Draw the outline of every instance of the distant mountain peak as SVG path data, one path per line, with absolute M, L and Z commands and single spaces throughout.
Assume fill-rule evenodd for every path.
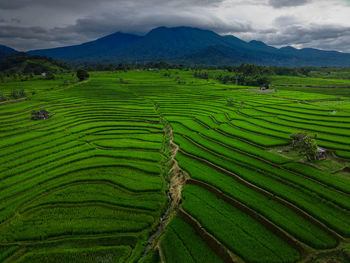
M 264 42 L 255 40 L 253 40 L 249 42 L 250 44 L 258 46 L 267 46 Z
M 134 34 L 126 33 L 119 31 L 114 33 L 113 33 L 109 35 L 99 38 L 100 39 L 102 39 L 114 37 L 114 38 L 117 37 L 140 37 Z
M 291 46 L 284 46 L 286 47 L 281 47 L 280 50 L 289 51 L 294 51 L 299 50 Z
M 161 26 L 153 29 L 143 36 L 119 32 L 80 45 L 53 49 L 31 51 L 30 54 L 37 54 L 74 62 L 113 63 L 135 62 L 166 61 L 170 63 L 205 64 L 216 65 L 229 64 L 252 63 L 265 65 L 292 66 L 350 66 L 350 54 L 335 52 L 329 52 L 313 49 L 308 49 L 298 50 L 291 47 L 287 47 L 279 49 L 268 45 L 261 41 L 254 40 L 246 42 L 234 36 L 227 35 L 222 36 L 212 31 L 193 27 L 180 26 L 178 27 L 169 27 Z
M 136 35 L 122 32 L 115 32 L 115 33 L 105 36 L 94 41 L 88 42 L 89 43 L 98 42 L 109 41 L 113 41 L 120 40 L 118 41 L 131 40 L 136 40 L 142 37 Z
M 145 36 L 155 34 L 162 34 L 166 33 L 171 34 L 192 33 L 200 33 L 204 34 L 219 35 L 214 32 L 209 30 L 208 30 L 192 27 L 185 26 L 169 27 L 162 26 L 153 29 L 148 32 Z

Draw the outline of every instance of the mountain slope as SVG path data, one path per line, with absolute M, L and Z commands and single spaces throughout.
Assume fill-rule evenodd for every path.
M 165 61 L 172 63 L 199 64 L 205 64 L 216 65 L 229 64 L 252 63 L 264 65 L 295 66 L 350 66 L 350 54 L 343 53 L 332 51 L 325 51 L 313 49 L 303 49 L 299 50 L 291 47 L 287 47 L 279 49 L 274 47 L 269 46 L 260 41 L 256 41 L 246 42 L 233 36 L 221 36 L 212 31 L 189 27 L 178 27 L 172 28 L 160 27 L 152 30 L 144 36 L 138 36 L 130 34 L 116 33 L 94 41 L 75 46 L 66 47 L 51 49 L 31 51 L 30 54 L 37 54 L 47 56 L 72 62 L 92 62 L 115 63 L 125 62 L 132 63 L 136 62 Z
M 26 74 L 32 73 L 36 75 L 39 75 L 44 72 L 61 73 L 70 71 L 72 68 L 72 66 L 65 62 L 58 61 L 54 59 L 42 56 L 36 55 L 29 55 L 25 53 L 16 53 L 16 54 L 8 56 L 0 61 L 0 72 L 16 73 L 20 72 Z
M 17 51 L 13 49 L 3 45 L 0 45 L 0 59 L 2 59 L 10 55 L 16 54 L 17 52 Z
M 142 38 L 138 36 L 130 34 L 119 33 L 112 34 L 94 41 L 89 42 L 79 45 L 64 47 L 50 49 L 38 50 L 28 52 L 29 54 L 36 55 L 41 55 L 58 59 L 70 61 L 75 61 L 79 60 L 86 61 L 101 61 L 107 57 L 114 56 L 122 50 L 126 48 L 134 42 Z
M 172 28 L 160 27 L 152 30 L 136 43 L 128 48 L 125 52 L 126 55 L 147 59 L 169 59 L 180 58 L 187 54 L 199 51 L 213 45 L 220 45 L 229 46 L 230 44 L 222 37 L 211 31 L 188 27 L 180 27 Z

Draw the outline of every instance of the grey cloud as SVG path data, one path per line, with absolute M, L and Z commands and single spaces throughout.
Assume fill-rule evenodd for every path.
M 167 0 L 146 0 L 142 1 L 132 0 L 74 0 L 58 0 L 54 1 L 42 0 L 18 0 L 0 1 L 0 43 L 22 50 L 46 48 L 77 44 L 89 41 L 119 31 L 132 33 L 143 34 L 158 26 L 192 26 L 212 30 L 220 34 L 232 34 L 247 40 L 261 40 L 269 44 L 279 46 L 287 45 L 310 46 L 321 48 L 348 51 L 346 47 L 350 47 L 350 30 L 346 26 L 326 24 L 309 24 L 310 20 L 301 21 L 299 16 L 292 12 L 293 8 L 286 10 L 291 14 L 286 15 L 285 10 L 280 8 L 305 5 L 310 2 L 317 3 L 313 0 Z M 245 10 L 251 6 L 259 6 L 270 11 L 272 15 L 284 14 L 274 19 L 266 12 L 267 21 L 272 20 L 271 24 L 260 25 L 254 22 L 254 16 L 248 20 L 249 16 L 233 16 L 226 20 L 222 10 L 226 8 L 238 8 L 243 5 Z
M 350 37 L 346 36 L 344 36 L 334 39 L 329 39 L 322 41 L 312 41 L 309 43 L 304 44 L 304 47 L 315 48 L 327 50 L 336 50 L 350 53 Z
M 292 7 L 304 5 L 310 2 L 312 0 L 269 0 L 269 5 L 273 6 L 275 8 Z
M 78 38 L 83 41 L 87 41 L 88 39 L 76 33 L 71 31 L 67 31 L 62 28 L 55 28 L 50 30 L 40 27 L 32 27 L 10 26 L 0 26 L 0 42 L 22 51 L 28 50 L 28 47 L 41 48 L 48 45 L 52 47 L 71 44 L 77 44 L 81 42 L 71 41 Z
M 12 17 L 11 22 L 19 24 L 21 23 L 21 20 L 17 18 L 13 18 Z
M 280 39 L 275 39 L 276 43 L 281 44 L 293 43 L 298 44 L 304 44 L 313 41 L 323 41 L 329 39 L 336 39 L 342 37 L 350 36 L 350 27 L 344 27 L 336 25 L 326 25 L 312 24 L 306 27 L 299 25 L 295 25 L 285 28 L 280 34 L 282 35 Z
M 13 0 L 9 1 L 0 1 L 0 17 L 2 12 L 7 15 L 12 14 L 16 17 L 21 17 L 24 24 L 34 16 L 36 25 L 44 25 L 27 27 L 20 26 L 20 21 L 6 17 L 0 27 L 0 43 L 11 45 L 15 48 L 27 50 L 29 49 L 46 48 L 80 43 L 91 40 L 119 31 L 143 34 L 153 28 L 160 26 L 197 26 L 222 32 L 246 30 L 249 26 L 239 23 L 230 25 L 221 21 L 219 17 L 203 12 L 197 11 L 203 7 L 208 8 L 215 8 L 225 0 L 147 0 L 143 1 L 121 0 L 100 0 L 96 4 L 96 0 L 58 0 L 54 1 L 40 0 Z M 54 21 L 62 21 L 60 28 L 55 25 Z M 67 26 L 63 23 L 67 17 L 69 21 Z M 45 15 L 40 18 L 36 15 L 41 13 Z M 51 24 L 45 23 L 46 19 Z M 62 18 L 58 14 L 62 14 Z
M 295 16 L 288 15 L 284 16 L 280 16 L 278 17 L 274 20 L 274 24 L 279 27 L 284 28 L 284 27 L 296 24 L 300 24 L 302 22 Z
M 0 29 L 0 38 L 9 38 L 16 37 L 25 39 L 36 38 L 41 38 L 40 36 L 44 37 L 45 36 L 46 38 L 47 31 L 44 29 L 40 27 L 25 27 L 7 26 L 1 26 Z
M 215 6 L 224 1 L 225 0 L 170 0 L 166 1 L 162 0 L 148 0 L 140 1 L 118 0 L 98 0 L 100 1 L 92 0 L 58 0 L 54 1 L 42 0 L 12 0 L 10 1 L 0 1 L 0 9 L 9 10 L 21 9 L 26 8 L 36 7 L 49 8 L 58 8 L 70 10 L 75 9 L 84 9 L 101 6 L 109 3 L 117 5 L 127 6 L 136 8 L 138 7 L 149 6 L 156 7 L 159 5 L 187 6 Z
M 178 8 L 170 8 L 167 6 L 158 5 L 157 9 L 147 6 L 136 8 L 131 8 L 127 5 L 120 5 L 118 9 L 93 16 L 87 16 L 76 20 L 75 24 L 62 27 L 49 28 L 39 27 L 25 27 L 17 25 L 0 25 L 0 42 L 9 43 L 15 47 L 23 50 L 46 48 L 80 43 L 98 38 L 119 31 L 131 33 L 143 34 L 156 27 L 163 26 L 173 27 L 178 26 L 189 26 L 198 27 L 211 30 L 222 34 L 251 31 L 253 30 L 250 24 L 238 21 L 227 23 L 215 14 L 208 12 L 195 12 L 190 6 L 185 10 Z M 212 1 L 206 0 L 213 5 L 219 1 Z M 192 0 L 193 3 L 200 0 Z M 28 43 L 27 47 L 23 44 Z M 162 0 L 153 0 L 157 2 Z M 18 41 L 20 38 L 23 42 Z
M 17 9 L 21 9 L 31 7 L 39 7 L 56 8 L 60 7 L 67 8 L 75 8 L 77 7 L 84 8 L 85 5 L 90 5 L 88 4 L 95 3 L 96 5 L 96 1 L 92 0 L 83 0 L 85 1 L 79 0 L 74 1 L 66 0 L 58 0 L 54 1 L 40 0 L 13 0 L 9 1 L 1 1 L 0 4 L 0 9 L 9 10 Z M 104 1 L 99 1 L 99 3 L 106 2 L 113 1 L 111 0 L 102 0 Z
M 345 36 L 349 36 L 350 28 L 344 26 L 332 24 L 317 24 L 315 23 L 307 24 L 299 19 L 297 16 L 281 16 L 275 19 L 274 23 L 279 30 L 275 36 L 270 36 L 272 40 L 271 43 L 279 45 L 292 43 L 297 44 L 305 44 L 311 42 L 320 41 L 324 41 L 330 39 L 334 40 Z
M 275 32 L 269 33 L 255 32 L 244 35 L 245 39 L 259 39 L 270 45 L 273 45 L 278 47 L 292 45 L 306 47 L 311 47 L 329 50 L 337 50 L 346 52 L 350 52 L 350 45 L 346 44 L 350 42 L 350 27 L 346 27 L 338 25 L 322 24 L 314 24 L 304 25 L 296 23 L 284 27 L 278 26 L 278 31 L 276 28 Z M 288 21 L 286 17 L 282 24 Z
M 176 10 L 172 13 L 162 9 L 158 10 L 156 14 L 145 12 L 141 14 L 134 12 L 126 12 L 126 9 L 120 9 L 116 12 L 103 14 L 98 17 L 87 17 L 78 19 L 74 25 L 69 25 L 65 27 L 57 27 L 49 29 L 42 27 L 27 27 L 11 25 L 0 25 L 0 43 L 7 43 L 15 48 L 23 50 L 47 48 L 81 43 L 92 40 L 119 31 L 139 34 L 143 34 L 156 27 L 161 26 L 175 27 L 176 26 L 192 26 L 215 31 L 215 32 L 224 34 L 240 32 L 253 31 L 251 25 L 242 22 L 230 23 L 223 22 L 218 16 L 207 14 L 191 14 L 176 12 Z
M 178 12 L 171 13 L 163 11 L 155 15 L 151 14 L 142 14 L 144 15 L 133 14 L 123 15 L 123 12 L 111 15 L 106 14 L 101 18 L 89 18 L 79 19 L 75 25 L 70 27 L 70 30 L 91 36 L 103 33 L 110 33 L 120 31 L 143 34 L 156 27 L 163 26 L 173 27 L 178 26 L 189 26 L 198 27 L 211 30 L 221 34 L 236 32 L 244 32 L 253 30 L 251 25 L 237 21 L 233 23 L 227 23 L 220 19 L 219 17 L 207 14 L 200 15 L 196 14 L 176 13 Z

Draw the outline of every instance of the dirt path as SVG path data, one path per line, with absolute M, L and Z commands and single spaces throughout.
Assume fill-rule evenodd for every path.
M 182 171 L 178 164 L 177 160 L 175 158 L 176 155 L 179 151 L 179 146 L 173 142 L 173 138 L 172 129 L 171 130 L 170 142 L 171 148 L 170 160 L 171 164 L 171 170 L 169 171 L 170 179 L 169 186 L 169 190 L 172 202 L 171 203 L 171 208 L 172 210 L 176 210 L 179 206 L 181 202 L 182 196 L 181 198 L 181 193 L 183 188 L 186 184 L 186 182 L 189 178 L 189 175 Z
M 167 226 L 171 220 L 176 214 L 181 203 L 181 193 L 182 189 L 186 184 L 186 182 L 189 177 L 185 172 L 181 170 L 175 157 L 179 150 L 179 146 L 173 142 L 173 132 L 172 128 L 169 123 L 162 115 L 159 111 L 159 108 L 157 104 L 153 102 L 156 112 L 160 115 L 160 120 L 164 127 L 164 137 L 165 139 L 162 152 L 166 156 L 168 156 L 168 159 L 162 163 L 163 169 L 163 174 L 167 183 L 168 188 L 167 195 L 168 199 L 168 203 L 164 213 L 161 216 L 156 231 L 150 236 L 148 240 L 148 244 L 141 258 L 141 259 L 148 254 L 147 253 L 153 249 L 157 249 L 161 257 L 163 255 L 161 249 L 159 245 L 160 238 L 162 234 L 166 231 Z

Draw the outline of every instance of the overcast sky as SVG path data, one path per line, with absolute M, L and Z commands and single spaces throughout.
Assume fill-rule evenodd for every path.
M 160 26 L 190 26 L 213 30 L 220 34 L 232 34 L 245 40 L 257 39 L 278 47 L 290 45 L 298 48 L 309 47 L 350 52 L 350 0 L 54 0 L 0 0 L 0 43 L 23 51 L 32 49 L 47 48 L 76 44 L 92 40 L 117 31 L 143 34 L 153 28 Z

